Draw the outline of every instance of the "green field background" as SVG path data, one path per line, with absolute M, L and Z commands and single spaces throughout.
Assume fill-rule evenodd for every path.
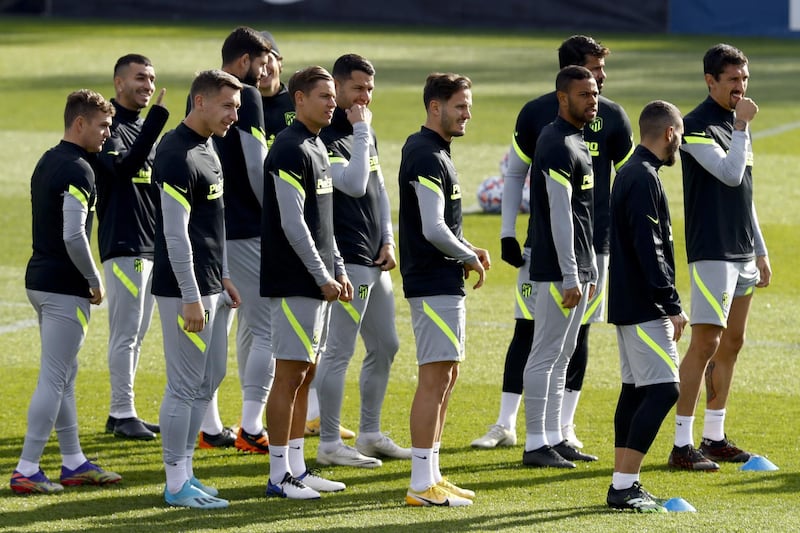
M 198 450 L 195 461 L 197 474 L 231 501 L 231 507 L 218 513 L 166 508 L 159 441 L 139 443 L 118 440 L 102 432 L 108 409 L 107 312 L 95 307 L 88 336 L 81 353 L 77 389 L 81 438 L 86 454 L 125 477 L 117 487 L 71 489 L 56 497 L 15 497 L 4 480 L 0 486 L 0 531 L 181 531 L 226 530 L 279 531 L 497 531 L 800 531 L 796 516 L 800 494 L 800 415 L 797 314 L 800 193 L 795 185 L 800 169 L 800 108 L 797 103 L 799 41 L 595 34 L 610 50 L 604 94 L 624 106 L 634 126 L 643 105 L 654 99 L 668 99 L 686 113 L 705 97 L 701 58 L 707 47 L 724 40 L 741 48 L 750 58 L 750 95 L 761 107 L 753 124 L 755 197 L 774 272 L 773 284 L 756 296 L 729 406 L 727 431 L 743 448 L 767 455 L 781 470 L 769 473 L 743 473 L 731 464 L 710 475 L 668 471 L 665 464 L 673 433 L 673 414 L 669 415 L 645 463 L 642 478 L 649 491 L 664 497 L 682 496 L 698 508 L 698 513 L 650 516 L 611 512 L 604 503 L 613 468 L 613 414 L 620 381 L 614 328 L 603 324 L 592 328 L 589 368 L 577 416 L 578 436 L 601 460 L 569 472 L 533 470 L 521 466 L 522 446 L 477 452 L 468 446 L 496 419 L 505 351 L 513 330 L 512 297 L 515 270 L 499 260 L 499 216 L 472 214 L 465 217 L 465 234 L 473 243 L 488 248 L 494 260 L 485 287 L 467 296 L 467 355 L 451 405 L 443 444 L 442 469 L 454 482 L 477 491 L 475 506 L 459 509 L 411 509 L 402 503 L 410 472 L 409 462 L 387 461 L 381 469 L 325 468 L 324 475 L 346 482 L 349 489 L 316 502 L 266 500 L 267 458 L 228 450 Z M 235 23 L 195 24 L 83 22 L 0 17 L 0 191 L 0 372 L 4 378 L 0 396 L 0 480 L 9 478 L 17 462 L 25 432 L 27 406 L 37 378 L 39 345 L 35 315 L 24 292 L 24 268 L 30 253 L 30 175 L 39 156 L 62 137 L 64 97 L 74 89 L 88 87 L 113 97 L 112 68 L 119 55 L 138 52 L 153 59 L 159 88 L 166 86 L 171 128 L 182 119 L 189 84 L 196 71 L 220 66 L 220 45 Z M 466 136 L 453 141 L 453 156 L 463 185 L 465 208 L 474 207 L 477 184 L 498 172 L 499 161 L 508 148 L 517 113 L 526 101 L 552 89 L 557 69 L 556 49 L 568 33 L 413 30 L 366 25 L 347 27 L 277 25 L 252 20 L 240 22 L 273 33 L 285 58 L 284 81 L 296 69 L 315 63 L 329 68 L 337 56 L 351 51 L 369 57 L 377 69 L 373 111 L 383 170 L 396 214 L 399 155 L 404 139 L 425 121 L 421 90 L 428 72 L 453 71 L 472 77 L 474 108 Z M 416 364 L 408 308 L 394 272 L 401 348 L 394 365 L 382 425 L 399 444 L 409 445 L 408 413 L 416 381 Z M 137 376 L 137 407 L 141 416 L 156 421 L 165 378 L 158 317 L 154 317 Z M 688 307 L 680 171 L 672 167 L 661 172 L 672 210 L 680 290 Z M 220 389 L 220 408 L 225 424 L 236 424 L 241 404 L 234 353 L 230 352 L 228 376 Z M 359 346 L 348 374 L 343 423 L 358 428 L 358 366 L 364 350 Z M 46 473 L 57 479 L 61 460 L 53 437 L 41 462 Z M 318 440 L 306 439 L 306 458 L 313 465 Z M 524 442 L 524 420 L 520 417 L 517 435 Z M 517 228 L 521 236 L 527 221 L 521 215 Z M 697 440 L 702 423 L 702 408 L 695 427 Z

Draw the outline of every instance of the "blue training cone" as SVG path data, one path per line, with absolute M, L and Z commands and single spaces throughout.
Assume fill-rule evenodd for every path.
M 738 469 L 742 471 L 775 471 L 780 469 L 777 466 L 765 457 L 761 456 L 753 456 Z
M 668 500 L 661 505 L 670 512 L 696 512 L 696 508 L 684 499 L 679 497 L 675 497 Z

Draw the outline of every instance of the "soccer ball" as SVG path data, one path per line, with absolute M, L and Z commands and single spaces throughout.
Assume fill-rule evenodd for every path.
M 479 185 L 477 191 L 477 198 L 479 205 L 483 212 L 490 213 L 500 213 L 501 209 L 503 186 L 503 178 L 499 176 L 491 176 L 484 179 Z
M 486 213 L 501 213 L 502 198 L 504 186 L 504 179 L 500 176 L 491 176 L 486 178 L 479 184 L 476 196 L 481 210 Z M 521 204 L 519 208 L 520 213 L 530 213 L 530 181 L 528 176 L 524 184 Z

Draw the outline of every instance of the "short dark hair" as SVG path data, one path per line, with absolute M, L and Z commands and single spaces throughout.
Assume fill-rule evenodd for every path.
M 333 81 L 331 74 L 321 66 L 311 66 L 295 72 L 288 81 L 288 91 L 295 105 L 295 93 L 299 91 L 306 95 L 310 93 L 319 81 Z
M 374 67 L 370 61 L 364 57 L 353 53 L 340 56 L 335 62 L 331 73 L 336 80 L 346 80 L 351 78 L 354 71 L 360 71 L 365 73 L 370 76 L 375 76 L 375 71 Z
M 192 82 L 190 90 L 190 97 L 193 103 L 196 95 L 201 94 L 205 96 L 216 94 L 224 87 L 229 87 L 238 90 L 242 89 L 242 83 L 234 76 L 224 71 L 217 69 L 212 69 L 199 72 Z
M 646 104 L 639 116 L 639 125 L 640 135 L 642 139 L 655 137 L 660 135 L 667 127 L 680 125 L 682 121 L 682 117 L 678 108 L 669 102 L 661 100 L 656 100 Z
M 558 50 L 559 67 L 563 68 L 570 65 L 577 65 L 582 66 L 586 64 L 586 55 L 598 58 L 604 58 L 609 55 L 610 51 L 609 49 L 591 37 L 583 35 L 574 35 L 563 41 Z
M 152 66 L 150 59 L 143 55 L 139 54 L 131 53 L 133 54 L 127 54 L 119 58 L 116 63 L 114 67 L 114 76 L 118 76 L 119 70 L 131 64 L 139 64 L 148 67 Z
M 248 54 L 251 59 L 271 51 L 271 44 L 258 32 L 250 27 L 240 26 L 233 30 L 224 41 L 221 52 L 223 66 L 231 63 L 243 55 Z
M 573 65 L 569 65 L 562 68 L 559 72 L 556 78 L 556 90 L 562 92 L 568 92 L 571 84 L 574 81 L 589 79 L 595 79 L 590 71 L 583 66 Z
M 713 46 L 704 54 L 703 62 L 704 74 L 711 74 L 715 80 L 719 80 L 719 76 L 725 69 L 729 65 L 743 66 L 748 64 L 748 59 L 740 50 L 728 44 L 721 43 Z
M 423 100 L 426 110 L 432 100 L 447 101 L 457 92 L 461 90 L 471 89 L 472 83 L 468 77 L 453 73 L 440 73 L 436 72 L 431 74 L 427 77 L 423 92 Z
M 100 94 L 90 89 L 80 89 L 69 94 L 67 98 L 64 114 L 64 119 L 65 129 L 70 128 L 77 117 L 82 116 L 86 118 L 90 118 L 97 113 L 101 113 L 113 116 L 115 112 L 114 106 Z

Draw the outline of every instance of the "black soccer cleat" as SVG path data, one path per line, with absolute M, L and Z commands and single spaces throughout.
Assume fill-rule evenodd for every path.
M 632 510 L 636 512 L 651 513 L 666 513 L 667 509 L 654 499 L 637 480 L 631 487 L 624 489 L 614 489 L 613 485 L 609 486 L 607 497 L 607 505 L 612 508 L 623 510 Z
M 739 448 L 725 436 L 722 440 L 716 441 L 705 438 L 702 439 L 700 449 L 704 456 L 713 461 L 724 462 L 743 463 L 748 461 L 754 455 Z
M 573 468 L 577 468 L 574 463 L 565 459 L 551 447 L 546 445 L 531 451 L 524 451 L 522 460 L 523 465 L 537 467 Z
M 563 441 L 552 447 L 560 456 L 569 461 L 581 461 L 590 462 L 597 461 L 599 457 L 584 453 L 568 445 L 566 440 Z
M 677 469 L 700 471 L 714 472 L 719 470 L 719 465 L 715 462 L 709 459 L 700 451 L 695 448 L 690 444 L 680 447 L 674 446 L 669 456 L 668 463 L 669 467 Z

